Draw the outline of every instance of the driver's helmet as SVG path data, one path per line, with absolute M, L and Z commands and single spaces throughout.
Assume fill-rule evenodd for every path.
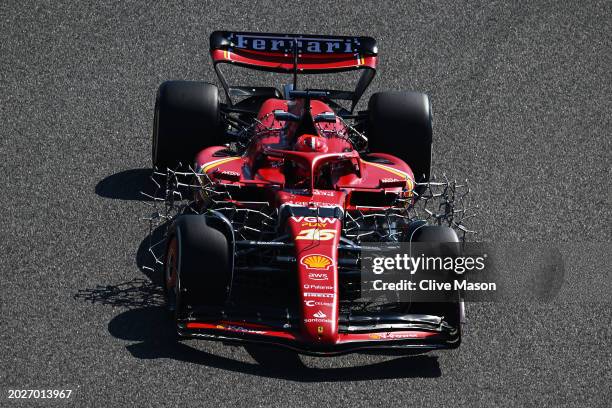
M 297 140 L 295 147 L 297 151 L 306 152 L 319 152 L 324 153 L 328 151 L 328 146 L 327 142 L 325 138 L 320 136 L 306 134 L 300 136 Z

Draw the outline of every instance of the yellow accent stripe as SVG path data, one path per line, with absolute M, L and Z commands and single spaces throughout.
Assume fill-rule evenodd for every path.
M 231 158 L 226 158 L 215 160 L 211 162 L 206 163 L 202 165 L 200 171 L 201 173 L 205 173 L 209 171 L 213 167 L 221 165 L 234 160 L 241 159 L 241 157 L 229 157 Z
M 414 180 L 411 179 L 408 173 L 402 171 L 382 164 L 370 162 L 365 161 L 369 165 L 370 165 L 374 166 L 392 173 L 398 176 L 405 178 L 408 182 L 408 190 L 412 190 L 414 184 Z

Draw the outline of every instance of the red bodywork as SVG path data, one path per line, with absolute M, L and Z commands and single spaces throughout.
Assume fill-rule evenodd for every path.
M 233 49 L 235 50 L 213 50 L 212 57 L 215 63 L 223 62 L 230 63 L 236 63 L 247 66 L 263 67 L 285 71 L 291 71 L 293 68 L 293 61 L 290 55 L 279 55 L 276 53 L 248 50 Z M 306 55 L 300 58 L 297 70 L 302 71 L 339 70 L 362 68 L 367 67 L 372 68 L 376 68 L 377 56 L 364 56 L 350 52 L 347 53 L 327 55 Z
M 400 159 L 386 153 L 373 153 L 363 156 L 354 147 L 348 136 L 349 129 L 324 98 L 291 97 L 287 99 L 271 98 L 263 101 L 256 116 L 254 135 L 241 156 L 228 156 L 226 146 L 204 148 L 195 158 L 195 168 L 202 184 L 235 189 L 255 189 L 257 199 L 269 203 L 281 214 L 286 207 L 304 210 L 331 209 L 340 216 L 297 216 L 279 217 L 279 232 L 289 234 L 295 268 L 289 267 L 286 273 L 297 273 L 298 293 L 300 327 L 269 326 L 253 319 L 189 319 L 179 323 L 179 334 L 218 340 L 241 340 L 278 344 L 307 353 L 334 354 L 372 347 L 444 348 L 445 337 L 440 331 L 424 329 L 375 329 L 362 332 L 339 331 L 339 292 L 338 253 L 343 231 L 343 217 L 352 212 L 380 212 L 400 202 L 409 204 L 413 196 L 414 177 L 410 167 Z M 233 88 L 229 86 L 218 68 L 219 64 L 231 64 L 268 71 L 291 73 L 314 73 L 362 70 L 362 76 L 355 90 L 344 100 L 352 100 L 351 112 L 373 77 L 377 61 L 376 41 L 369 37 L 324 37 L 305 35 L 238 33 L 224 31 L 211 34 L 211 56 L 230 105 Z M 237 208 L 255 205 L 247 199 L 227 198 Z M 275 111 L 293 114 L 300 121 L 284 121 Z M 327 120 L 318 121 L 313 118 L 328 113 Z
M 242 157 L 216 157 L 215 153 L 225 148 L 220 146 L 207 148 L 198 154 L 195 165 L 199 172 L 206 173 L 211 182 L 243 187 L 257 185 L 266 193 L 275 206 L 322 207 L 336 207 L 345 212 L 357 209 L 367 212 L 368 208 L 353 202 L 352 196 L 356 191 L 406 198 L 412 196 L 413 174 L 408 165 L 393 156 L 385 154 L 373 154 L 369 157 L 386 158 L 386 165 L 363 160 L 347 139 L 341 136 L 348 132 L 340 118 L 334 123 L 312 123 L 318 134 L 312 136 L 325 138 L 327 148 L 325 152 L 304 152 L 295 150 L 296 124 L 275 120 L 273 112 L 280 110 L 302 115 L 305 108 L 302 101 L 268 99 L 262 106 L 257 117 L 261 124 L 260 132 Z M 285 228 L 294 242 L 300 293 L 302 324 L 300 333 L 288 333 L 242 322 L 188 323 L 187 328 L 213 329 L 223 331 L 248 333 L 329 345 L 365 340 L 374 341 L 408 338 L 424 338 L 436 334 L 423 331 L 357 334 L 338 334 L 338 285 L 337 258 L 342 226 L 340 219 L 331 217 L 293 217 L 287 219 Z M 332 110 L 326 103 L 313 99 L 310 104 L 312 117 Z M 291 161 L 299 177 L 288 180 L 285 164 Z M 234 202 L 238 205 L 249 206 L 248 202 Z

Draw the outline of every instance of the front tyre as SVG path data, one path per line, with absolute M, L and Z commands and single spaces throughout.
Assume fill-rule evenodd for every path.
M 418 220 L 412 222 L 409 226 L 406 233 L 405 240 L 416 245 L 415 249 L 427 256 L 432 256 L 444 258 L 448 256 L 453 257 L 459 256 L 459 239 L 455 231 L 450 227 L 438 225 L 429 225 L 424 221 Z M 449 325 L 451 338 L 448 344 L 450 348 L 458 348 L 461 343 L 463 316 L 463 300 L 460 292 L 456 291 L 449 297 L 444 296 L 444 299 L 437 299 L 430 303 L 413 303 L 411 306 L 412 313 L 431 314 L 443 317 L 445 322 Z M 441 273 L 445 275 L 449 273 L 445 271 L 429 271 L 426 273 Z M 444 276 L 437 281 L 446 281 Z
M 164 264 L 164 272 L 165 291 L 168 308 L 175 311 L 176 318 L 180 318 L 194 306 L 222 306 L 226 300 L 231 279 L 233 255 L 229 242 L 225 234 L 209 224 L 206 216 L 200 215 L 182 215 L 170 227 L 165 259 Z

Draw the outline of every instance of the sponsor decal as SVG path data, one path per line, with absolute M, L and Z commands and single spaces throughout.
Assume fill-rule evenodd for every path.
M 306 306 L 311 307 L 319 306 L 319 307 L 323 306 L 324 307 L 332 307 L 335 305 L 332 303 L 324 302 L 312 300 L 305 300 L 304 303 Z
M 213 172 L 214 176 L 221 179 L 225 179 L 233 181 L 237 181 L 240 180 L 240 176 L 241 176 L 239 172 L 228 170 L 220 170 L 218 169 Z
M 312 194 L 315 195 L 331 197 L 335 196 L 333 191 L 319 190 L 316 190 L 312 191 Z
M 323 319 L 321 318 L 325 318 L 328 316 L 320 310 L 317 313 L 313 314 L 313 317 Z
M 338 220 L 337 218 L 329 217 L 309 217 L 311 216 L 306 217 L 302 216 L 297 217 L 292 215 L 291 220 L 294 222 L 299 224 L 304 227 L 325 227 L 331 224 L 335 224 Z
M 380 179 L 380 187 L 385 188 L 401 187 L 405 187 L 407 183 L 406 179 L 388 178 L 382 178 L 384 179 Z
M 247 333 L 256 334 L 265 334 L 265 331 L 257 330 L 240 326 L 233 326 L 231 325 L 226 328 L 229 330 L 230 330 Z
M 308 269 L 329 270 L 332 265 L 332 259 L 324 255 L 318 254 L 312 254 L 301 257 L 300 263 Z M 319 278 L 311 277 L 309 273 L 309 279 L 320 280 L 327 279 L 327 274 L 320 274 L 326 276 Z
M 305 216 L 301 216 L 297 217 L 292 215 L 291 219 L 296 222 L 298 223 L 303 222 L 309 222 L 313 223 L 317 222 L 324 223 L 334 223 L 338 221 L 338 219 L 337 218 L 329 217 L 323 217 Z
M 332 320 L 328 319 L 310 318 L 308 319 L 304 319 L 304 323 L 331 323 L 331 321 Z
M 309 278 L 307 279 L 318 281 L 328 280 L 328 275 L 325 273 L 308 273 L 307 277 Z
M 298 37 L 288 38 L 285 36 L 280 36 L 249 34 L 241 34 L 235 33 L 230 36 L 233 40 L 233 45 L 235 48 L 259 51 L 264 51 L 290 53 L 293 49 L 295 40 L 299 53 L 323 53 L 327 54 L 340 53 L 351 53 L 355 52 L 353 46 L 355 40 L 351 38 L 344 39 L 332 38 L 314 38 Z
M 333 286 L 320 285 L 314 284 L 304 284 L 303 287 L 304 289 L 323 290 L 332 290 L 334 289 Z
M 418 338 L 420 334 L 414 333 L 399 333 L 387 332 L 385 333 L 373 333 L 369 335 L 370 340 L 371 339 L 377 340 L 386 339 L 399 339 L 414 338 Z
M 263 334 L 267 333 L 265 331 L 257 330 L 241 326 L 229 325 L 226 326 L 222 325 L 216 325 L 215 329 L 227 330 L 246 333 L 255 334 Z
M 319 201 L 303 200 L 304 201 L 288 200 L 283 202 L 286 205 L 298 206 L 319 207 L 328 208 L 332 207 L 332 204 Z
M 414 186 L 414 182 L 409 175 L 409 174 L 401 170 L 385 165 L 377 163 L 370 162 L 366 162 L 367 164 L 384 170 L 394 174 L 395 175 L 407 181 L 407 189 L 411 191 L 412 190 Z
M 325 298 L 334 298 L 335 295 L 332 293 L 328 293 L 310 292 L 304 292 L 304 297 L 308 297 Z
M 298 235 L 294 238 L 297 240 L 315 240 L 324 241 L 331 240 L 335 237 L 336 233 L 336 229 L 327 229 L 311 228 L 309 229 L 305 229 L 300 231 Z

